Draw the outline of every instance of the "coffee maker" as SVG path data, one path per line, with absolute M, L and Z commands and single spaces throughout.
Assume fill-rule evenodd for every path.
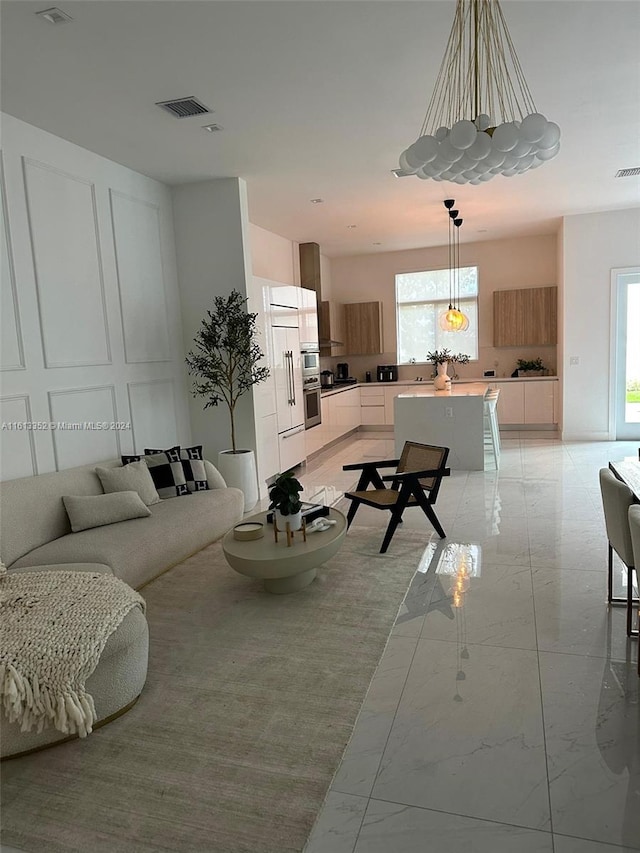
M 336 366 L 336 379 L 339 381 L 346 381 L 349 377 L 349 367 L 348 363 L 338 363 Z

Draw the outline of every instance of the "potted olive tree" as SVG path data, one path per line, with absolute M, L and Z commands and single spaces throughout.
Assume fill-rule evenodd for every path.
M 257 384 L 266 380 L 269 375 L 269 368 L 258 364 L 264 355 L 256 340 L 256 314 L 248 312 L 246 307 L 247 299 L 234 289 L 228 296 L 215 296 L 213 311 L 208 311 L 194 339 L 195 349 L 187 354 L 186 361 L 189 373 L 196 377 L 192 388 L 193 396 L 205 398 L 204 410 L 222 403 L 228 407 L 231 436 L 231 449 L 221 451 L 218 456 L 218 466 L 227 484 L 242 489 L 245 495 L 245 511 L 251 509 L 259 499 L 254 451 L 237 448 L 235 414 L 239 398 Z
M 302 527 L 302 504 L 300 498 L 300 493 L 304 488 L 294 475 L 294 471 L 290 470 L 277 475 L 269 490 L 270 503 L 269 508 L 274 510 L 274 520 L 279 530 L 285 530 L 287 522 L 291 531 L 298 530 Z

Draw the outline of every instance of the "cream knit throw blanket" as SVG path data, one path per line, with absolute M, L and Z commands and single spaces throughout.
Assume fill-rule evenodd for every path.
M 80 571 L 50 571 L 10 574 L 0 564 L 0 702 L 9 721 L 20 723 L 22 732 L 36 727 L 38 732 L 52 726 L 62 732 L 86 737 L 92 730 L 96 715 L 93 699 L 85 689 L 85 682 L 95 669 L 106 642 L 132 608 L 139 605 L 144 613 L 145 603 L 140 595 L 112 575 Z

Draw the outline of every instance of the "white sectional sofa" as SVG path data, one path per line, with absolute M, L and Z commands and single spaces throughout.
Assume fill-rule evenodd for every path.
M 0 485 L 0 556 L 9 573 L 66 570 L 110 573 L 137 589 L 220 537 L 243 516 L 244 496 L 240 490 L 227 487 L 219 472 L 205 459 L 205 465 L 209 489 L 161 501 L 148 507 L 151 515 L 72 533 L 62 496 L 101 495 L 104 489 L 94 469 L 98 466 L 105 468 L 121 466 L 119 459 L 6 482 Z M 96 669 L 86 682 L 87 690 L 94 698 L 98 725 L 128 709 L 140 694 L 146 678 L 148 646 L 148 627 L 142 610 L 134 608 L 107 641 Z M 41 733 L 20 731 L 19 725 L 3 719 L 0 728 L 2 757 L 7 757 L 67 739 L 67 735 L 50 727 Z

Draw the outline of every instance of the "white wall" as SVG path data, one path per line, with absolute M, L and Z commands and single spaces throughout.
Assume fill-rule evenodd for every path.
M 182 331 L 175 263 L 171 197 L 167 187 L 8 115 L 2 115 L 2 219 L 0 226 L 3 242 L 1 337 L 2 341 L 0 420 L 4 422 L 130 422 L 129 430 L 1 430 L 0 479 L 8 479 L 56 470 L 143 450 L 145 446 L 162 447 L 191 442 L 183 361 Z
M 479 360 L 466 366 L 458 366 L 457 371 L 462 378 L 482 375 L 482 369 L 496 369 L 499 376 L 509 376 L 515 368 L 517 359 L 542 357 L 546 366 L 557 370 L 556 347 L 518 347 L 497 349 L 493 347 L 493 291 L 497 290 L 555 285 L 557 281 L 556 235 L 546 235 L 505 240 L 478 242 L 460 245 L 460 266 L 478 265 L 479 271 Z M 377 363 L 395 363 L 396 353 L 395 274 L 403 272 L 443 268 L 448 267 L 448 247 L 437 247 L 331 259 L 331 288 L 339 302 L 379 301 L 383 302 L 383 334 L 384 354 L 371 357 L 349 357 L 350 373 L 363 380 L 365 370 L 373 369 Z M 400 367 L 400 378 L 414 378 L 417 373 L 428 374 L 414 366 Z
M 184 330 L 185 351 L 189 351 L 207 313 L 213 308 L 215 296 L 227 296 L 235 289 L 246 297 L 249 293 L 248 282 L 251 275 L 251 262 L 246 184 L 239 178 L 222 178 L 173 187 L 175 235 Z M 190 411 L 194 442 L 203 445 L 205 455 L 215 463 L 219 451 L 231 448 L 231 433 L 228 408 L 223 404 L 203 410 L 204 398 L 191 398 Z M 240 397 L 235 414 L 237 448 L 256 450 L 252 394 L 248 393 Z
M 249 229 L 252 272 L 254 276 L 286 284 L 298 284 L 300 279 L 299 247 L 297 243 L 268 231 L 251 223 Z
M 610 378 L 609 373 L 611 295 L 610 291 L 611 269 L 640 265 L 640 208 L 565 217 L 563 224 L 562 274 L 564 294 L 564 310 L 562 318 L 563 357 L 563 440 L 605 440 L 615 437 L 609 433 Z M 579 358 L 579 365 L 569 364 L 572 357 Z

